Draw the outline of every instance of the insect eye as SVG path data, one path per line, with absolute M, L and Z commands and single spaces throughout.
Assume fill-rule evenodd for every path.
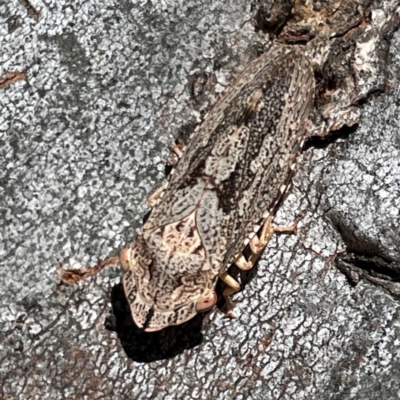
M 120 256 L 120 260 L 121 266 L 123 271 L 126 272 L 128 271 L 130 267 L 129 263 L 130 253 L 130 248 L 125 248 L 121 251 Z
M 213 291 L 206 297 L 202 298 L 197 301 L 196 306 L 196 310 L 199 312 L 204 312 L 208 310 L 214 306 L 216 304 L 217 300 L 217 295 L 215 291 Z

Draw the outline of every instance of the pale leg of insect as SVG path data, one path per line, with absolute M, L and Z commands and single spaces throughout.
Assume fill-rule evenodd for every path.
M 297 222 L 290 226 L 275 226 L 272 224 L 273 216 L 269 216 L 264 222 L 260 236 L 256 235 L 250 240 L 250 246 L 252 253 L 251 257 L 247 261 L 242 253 L 235 259 L 235 263 L 239 268 L 243 270 L 247 270 L 251 269 L 258 259 L 266 245 L 267 245 L 271 238 L 274 233 L 292 233 L 296 234 L 297 230 Z
M 171 148 L 171 152 L 168 157 L 167 160 L 167 165 L 172 167 L 176 165 L 181 157 L 185 149 L 185 146 L 181 144 L 177 144 Z
M 271 216 L 264 221 L 260 237 L 256 235 L 250 240 L 250 247 L 253 253 L 248 261 L 241 252 L 234 262 L 241 270 L 248 270 L 252 268 L 258 259 L 262 252 L 274 233 L 297 233 L 297 222 L 290 226 L 275 226 L 272 224 L 273 216 Z M 233 312 L 233 306 L 229 298 L 229 296 L 240 290 L 240 284 L 228 274 L 225 272 L 218 277 L 229 286 L 222 292 L 227 305 L 227 310 L 226 317 L 236 318 Z
M 224 290 L 222 294 L 226 302 L 227 311 L 225 315 L 227 317 L 232 318 L 236 318 L 235 314 L 233 312 L 233 306 L 229 298 L 230 295 L 239 291 L 240 289 L 240 284 L 231 276 L 226 272 L 223 272 L 219 277 L 227 286 L 228 287 Z
M 185 147 L 185 146 L 181 144 L 178 144 L 172 147 L 172 151 L 179 157 L 177 158 L 181 158 L 181 157 L 184 151 Z
M 164 190 L 165 189 L 165 185 L 163 185 L 158 188 L 148 197 L 147 202 L 148 200 L 148 205 L 152 208 L 154 207 L 159 197 Z

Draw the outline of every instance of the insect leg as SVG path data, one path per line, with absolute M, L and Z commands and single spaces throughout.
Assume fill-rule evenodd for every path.
M 258 259 L 262 252 L 265 247 L 268 243 L 274 233 L 297 233 L 297 222 L 290 226 L 274 226 L 272 223 L 274 217 L 272 215 L 264 220 L 260 234 L 254 235 L 249 244 L 251 249 L 252 253 L 249 259 L 246 259 L 242 253 L 235 259 L 235 263 L 239 268 L 243 270 L 247 270 L 251 269 Z
M 271 214 L 264 222 L 260 236 L 255 235 L 250 241 L 250 247 L 253 253 L 249 260 L 253 264 L 255 263 L 265 247 L 268 243 L 274 233 L 284 233 L 297 234 L 297 220 L 293 225 L 287 226 L 276 226 L 272 225 L 273 217 Z
M 172 150 L 180 159 L 182 155 L 185 148 L 186 147 L 182 144 L 175 144 L 177 145 L 173 146 L 171 150 Z
M 289 226 L 274 226 L 273 229 L 274 229 L 274 233 L 284 233 L 293 234 L 297 234 L 297 222 L 295 222 L 295 223 Z
M 233 312 L 233 307 L 232 303 L 229 298 L 230 295 L 239 291 L 240 289 L 240 284 L 231 276 L 226 272 L 223 272 L 219 277 L 227 286 L 227 288 L 222 293 L 224 298 L 226 302 L 227 311 L 225 315 L 227 317 L 232 318 L 236 318 L 235 314 Z
M 253 267 L 253 263 L 249 260 L 246 260 L 246 259 L 243 254 L 244 253 L 239 253 L 239 254 L 234 261 L 235 264 L 242 270 L 248 270 L 252 268 Z
M 177 144 L 171 148 L 171 151 L 168 157 L 167 162 L 167 166 L 171 167 L 175 166 L 181 157 L 185 149 L 185 146 L 181 144 Z
M 260 235 L 255 235 L 250 241 L 250 247 L 254 255 L 259 255 L 262 251 L 271 238 L 275 231 L 272 224 L 273 216 L 271 215 L 264 221 Z M 258 257 L 253 261 L 255 262 Z M 252 261 L 253 257 L 252 255 L 251 259 Z
M 274 218 L 272 215 L 265 220 L 261 233 L 259 238 L 256 234 L 250 241 L 250 247 L 254 254 L 255 253 L 260 254 L 271 239 L 272 235 L 275 233 L 290 233 L 297 234 L 297 220 L 293 225 L 287 226 L 278 226 L 272 225 L 272 221 Z
M 158 188 L 148 197 L 147 202 L 148 200 L 148 205 L 152 208 L 154 207 L 159 197 L 164 190 L 166 185 L 164 184 Z

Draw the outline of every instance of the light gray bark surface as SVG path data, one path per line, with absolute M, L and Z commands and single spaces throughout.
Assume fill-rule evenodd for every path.
M 57 287 L 56 263 L 66 259 L 76 266 L 93 264 L 131 242 L 147 210 L 146 198 L 161 182 L 169 146 L 180 128 L 196 121 L 228 83 L 255 55 L 262 37 L 253 30 L 251 5 L 244 1 L 83 1 L 35 1 L 43 18 L 37 23 L 17 1 L 0 2 L 0 78 L 8 71 L 26 71 L 28 79 L 0 89 L 0 178 L 1 236 L 0 251 L 0 395 L 7 399 L 342 399 L 398 399 L 400 395 L 400 338 L 399 303 L 386 291 L 363 280 L 354 288 L 335 266 L 335 257 L 353 242 L 353 248 L 400 263 L 399 241 L 400 171 L 400 35 L 398 31 L 391 42 L 391 92 L 370 98 L 362 108 L 362 120 L 357 130 L 333 144 L 305 149 L 292 189 L 278 211 L 277 221 L 283 225 L 300 217 L 298 236 L 274 236 L 256 269 L 247 276 L 244 290 L 235 296 L 237 320 L 225 319 L 218 309 L 177 328 L 146 335 L 137 332 L 126 314 L 118 269 L 108 269 L 78 285 Z M 6 20 L 18 14 L 22 24 L 10 34 Z

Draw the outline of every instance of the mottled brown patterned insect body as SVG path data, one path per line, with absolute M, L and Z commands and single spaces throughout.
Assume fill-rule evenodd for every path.
M 251 268 L 256 258 L 268 240 L 274 209 L 288 184 L 304 140 L 306 125 L 313 101 L 314 91 L 314 78 L 312 69 L 307 59 L 296 51 L 275 48 L 251 63 L 233 84 L 224 93 L 193 134 L 188 145 L 158 196 L 150 216 L 131 247 L 123 250 L 121 257 L 124 273 L 123 284 L 135 323 L 147 331 L 153 331 L 184 322 L 216 303 L 215 286 L 219 276 L 231 287 L 224 295 L 238 291 L 238 283 L 225 273 L 233 262 L 243 269 Z M 241 252 L 249 244 L 255 256 L 247 260 Z

